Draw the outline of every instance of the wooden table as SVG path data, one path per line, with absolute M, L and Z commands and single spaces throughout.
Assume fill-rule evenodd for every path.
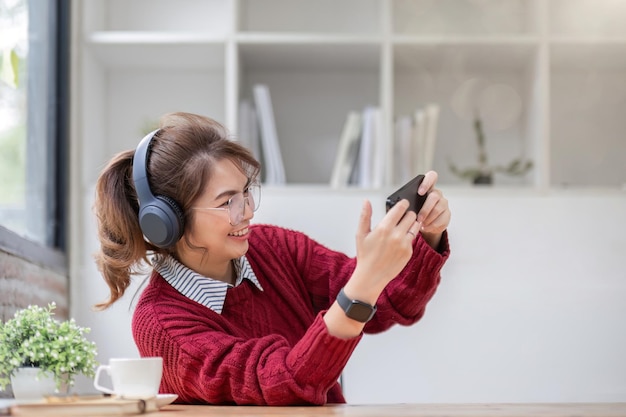
M 265 417 L 277 417 L 281 416 L 300 417 L 331 416 L 376 417 L 626 417 L 626 403 L 543 403 L 531 404 L 522 403 L 518 404 L 405 404 L 383 405 L 337 405 L 302 407 L 270 407 L 246 406 L 167 405 L 158 413 L 165 417 L 185 416 L 190 417 L 199 416 L 208 417 L 212 416 Z

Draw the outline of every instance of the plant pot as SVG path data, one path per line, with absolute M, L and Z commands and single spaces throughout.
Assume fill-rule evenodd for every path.
M 17 369 L 11 377 L 11 383 L 15 400 L 25 401 L 40 400 L 46 396 L 54 394 L 58 392 L 54 378 L 51 373 L 40 374 L 40 368 L 34 367 L 23 367 Z
M 475 177 L 474 176 L 473 183 L 475 185 L 491 185 L 493 182 L 493 178 L 491 173 L 482 173 L 484 174 L 480 174 Z

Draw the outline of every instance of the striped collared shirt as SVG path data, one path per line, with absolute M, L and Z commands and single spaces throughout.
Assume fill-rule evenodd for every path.
M 154 268 L 163 278 L 179 292 L 186 297 L 203 305 L 220 314 L 221 314 L 226 297 L 227 289 L 233 287 L 233 285 L 201 275 L 192 270 L 179 262 L 171 256 L 156 255 L 153 259 Z M 259 290 L 264 291 L 252 269 L 246 257 L 243 256 L 233 261 L 237 278 L 234 286 L 239 286 L 245 278 L 252 282 Z

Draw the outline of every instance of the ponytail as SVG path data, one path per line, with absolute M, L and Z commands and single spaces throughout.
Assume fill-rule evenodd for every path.
M 145 241 L 138 222 L 138 201 L 132 180 L 132 164 L 134 153 L 133 149 L 116 155 L 105 168 L 98 179 L 96 185 L 94 209 L 98 224 L 98 238 L 100 242 L 100 249 L 95 255 L 96 264 L 110 290 L 109 300 L 95 305 L 97 309 L 106 309 L 123 295 L 130 284 L 131 275 L 140 273 L 140 261 L 148 262 L 146 254 L 148 250 L 153 250 L 157 249 Z

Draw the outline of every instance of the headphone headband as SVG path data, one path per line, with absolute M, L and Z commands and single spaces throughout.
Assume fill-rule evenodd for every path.
M 155 198 L 150 188 L 147 176 L 148 157 L 148 153 L 151 141 L 154 136 L 160 129 L 156 129 L 145 136 L 137 146 L 133 160 L 133 178 L 140 205 L 144 202 L 146 202 Z

